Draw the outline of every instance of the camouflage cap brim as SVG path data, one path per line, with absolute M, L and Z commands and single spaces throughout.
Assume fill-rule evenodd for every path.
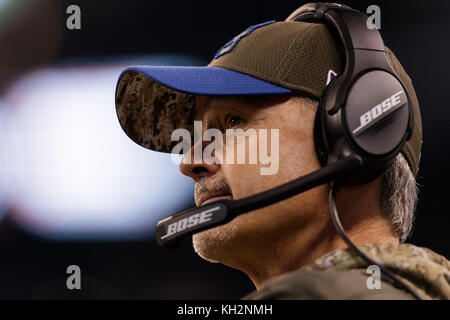
M 183 128 L 193 132 L 193 124 L 190 118 L 191 112 L 193 108 L 195 100 L 193 95 L 183 93 L 166 87 L 137 71 L 129 70 L 123 74 L 118 84 L 116 91 L 116 110 L 119 121 L 123 129 L 132 140 L 143 147 L 156 151 L 165 152 L 169 152 L 178 141 L 171 141 L 171 135 L 173 131 L 178 128 Z

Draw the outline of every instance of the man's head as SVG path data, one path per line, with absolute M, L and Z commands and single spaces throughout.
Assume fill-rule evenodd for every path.
M 245 132 L 252 129 L 278 130 L 281 139 L 279 145 L 279 169 L 276 175 L 260 175 L 262 163 L 253 164 L 199 163 L 181 161 L 180 171 L 194 180 L 196 206 L 222 199 L 241 199 L 267 190 L 319 169 L 320 165 L 316 156 L 313 132 L 318 101 L 301 95 L 281 95 L 279 96 L 237 97 L 196 97 L 195 120 L 202 121 L 204 131 L 215 127 L 225 133 L 227 129 L 241 129 Z M 268 254 L 281 257 L 292 256 L 287 263 L 293 268 L 304 262 L 300 262 L 302 254 L 290 255 L 288 251 L 292 249 L 290 244 L 303 239 L 314 239 L 323 243 L 335 241 L 336 236 L 329 217 L 328 199 L 329 185 L 323 185 L 268 207 L 250 212 L 239 216 L 227 224 L 198 233 L 193 236 L 194 249 L 200 256 L 209 261 L 216 261 L 244 270 L 256 259 L 254 255 L 261 255 L 261 260 Z M 338 201 L 343 213 L 341 217 L 348 228 L 361 232 L 376 234 L 379 241 L 390 239 L 405 239 L 411 228 L 413 214 L 417 197 L 414 177 L 404 157 L 401 154 L 383 176 L 366 185 L 345 188 L 340 192 Z M 223 155 L 230 147 L 237 151 L 239 143 L 245 143 L 247 152 L 249 150 L 250 138 L 241 141 L 233 140 L 233 146 L 223 144 Z M 193 159 L 194 145 L 186 156 Z M 204 149 L 209 143 L 201 142 Z M 308 246 L 315 246 L 311 242 Z
M 249 140 L 228 139 L 227 130 L 232 129 L 252 130 L 259 140 L 274 129 L 278 139 L 266 138 L 265 149 L 278 151 L 276 174 L 262 175 L 260 169 L 267 164 L 260 158 L 257 164 L 230 162 L 211 163 L 207 161 L 197 163 L 188 161 L 198 145 L 200 150 L 207 149 L 214 142 L 200 139 L 188 148 L 180 168 L 181 172 L 195 180 L 196 205 L 223 198 L 241 199 L 283 184 L 320 168 L 313 132 L 318 101 L 332 77 L 341 74 L 345 64 L 342 44 L 328 27 L 319 23 L 272 21 L 248 28 L 221 48 L 207 67 L 178 68 L 174 67 L 135 67 L 125 70 L 120 78 L 116 93 L 117 112 L 122 126 L 128 135 L 137 143 L 152 150 L 170 152 L 178 142 L 173 136 L 174 129 L 181 129 L 192 136 L 194 131 L 194 120 L 201 121 L 203 133 L 213 128 L 222 133 L 223 147 L 214 149 L 213 156 L 224 160 L 230 155 L 228 146 L 240 147 Z M 198 253 L 209 260 L 216 260 L 243 270 L 257 280 L 296 267 L 321 254 L 342 246 L 328 216 L 328 185 L 323 185 L 270 206 L 241 215 L 225 225 L 202 232 L 194 236 L 194 246 Z M 414 177 L 417 172 L 421 140 L 421 125 L 417 99 L 410 79 L 392 52 L 386 47 L 386 57 L 408 90 L 414 112 L 414 130 L 411 139 L 404 146 L 401 154 L 383 176 L 363 185 L 342 187 L 338 192 L 337 203 L 344 227 L 357 243 L 404 240 L 409 232 L 416 199 L 416 193 Z M 248 160 L 252 153 L 245 148 Z M 265 265 L 264 271 L 256 266 Z

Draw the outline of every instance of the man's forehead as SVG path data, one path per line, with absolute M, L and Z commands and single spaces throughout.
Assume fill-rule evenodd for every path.
M 270 96 L 257 96 L 254 95 L 250 96 L 195 96 L 195 101 L 194 108 L 192 112 L 193 118 L 196 119 L 202 118 L 208 111 L 213 112 L 225 111 L 234 109 L 235 110 L 239 110 L 245 112 L 253 112 L 260 108 L 268 106 L 270 104 L 269 101 Z
M 211 106 L 226 104 L 240 104 L 245 103 L 245 97 L 241 96 L 195 96 L 195 106 L 199 106 L 199 109 L 204 108 L 213 107 Z
M 195 96 L 195 102 L 193 112 L 193 118 L 195 119 L 202 118 L 208 111 L 213 112 L 224 111 L 230 108 L 242 108 L 249 107 L 245 103 L 240 97 L 236 96 Z

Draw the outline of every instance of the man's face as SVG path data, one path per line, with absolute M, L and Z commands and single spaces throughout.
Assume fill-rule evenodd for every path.
M 258 142 L 262 139 L 267 142 L 267 149 L 269 154 L 278 147 L 279 160 L 272 157 L 271 161 L 278 161 L 277 173 L 261 175 L 261 168 L 268 167 L 268 163 L 262 164 L 258 155 L 256 164 L 249 163 L 249 153 L 253 152 L 250 147 L 249 139 L 234 139 L 223 143 L 224 147 L 214 153 L 223 157 L 223 163 L 209 163 L 203 162 L 199 164 L 181 162 L 180 171 L 195 181 L 195 199 L 197 206 L 223 199 L 242 199 L 283 184 L 320 168 L 315 152 L 313 136 L 313 125 L 316 108 L 304 99 L 287 96 L 274 96 L 266 98 L 248 97 L 197 97 L 194 115 L 194 119 L 202 122 L 202 131 L 213 128 L 221 130 L 225 141 L 227 129 L 255 130 Z M 235 260 L 241 258 L 250 251 L 269 254 L 263 250 L 253 250 L 259 248 L 264 248 L 267 243 L 279 243 L 285 241 L 295 241 L 295 234 L 302 230 L 311 233 L 311 226 L 324 220 L 322 216 L 327 214 L 327 186 L 321 186 L 267 207 L 240 215 L 227 224 L 201 232 L 193 236 L 194 248 L 199 255 L 210 261 L 217 261 L 232 266 L 238 264 Z M 237 151 L 245 143 L 245 163 L 237 164 Z M 234 160 L 232 164 L 225 160 L 229 147 L 234 147 Z M 271 140 L 270 134 L 274 129 L 278 130 L 278 141 Z M 264 140 L 259 129 L 266 129 L 268 139 Z M 205 148 L 210 142 L 198 141 L 200 147 Z M 195 148 L 191 148 L 192 159 Z

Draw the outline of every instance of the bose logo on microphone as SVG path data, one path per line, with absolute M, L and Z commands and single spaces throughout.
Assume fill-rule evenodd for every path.
M 215 207 L 193 215 L 179 220 L 172 223 L 168 225 L 167 229 L 167 233 L 160 238 L 162 239 L 171 236 L 182 231 L 196 227 L 196 226 L 212 220 L 212 212 L 219 210 L 220 206 Z
M 355 134 L 370 124 L 370 123 L 381 115 L 400 103 L 401 102 L 400 95 L 403 91 L 403 89 L 385 100 L 373 107 L 367 112 L 360 116 L 360 126 L 354 130 L 353 129 L 353 134 Z

